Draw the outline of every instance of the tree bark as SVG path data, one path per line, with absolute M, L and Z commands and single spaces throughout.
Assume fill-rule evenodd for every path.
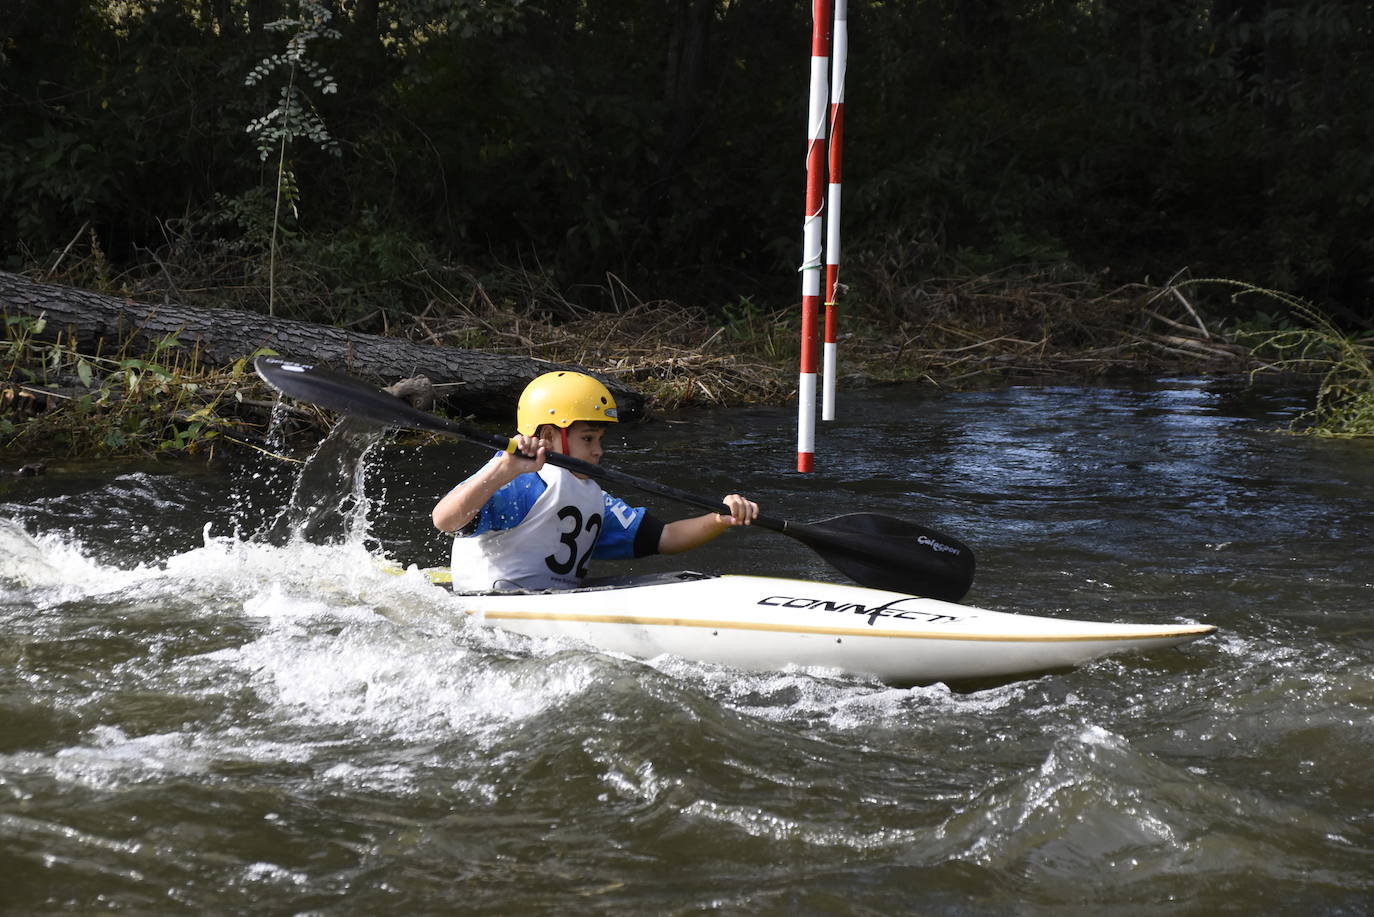
M 441 390 L 439 398 L 451 411 L 488 417 L 512 417 L 519 395 L 530 379 L 544 372 L 578 367 L 524 357 L 429 345 L 248 312 L 201 308 L 175 304 L 151 305 L 80 289 L 36 282 L 22 276 L 0 271 L 0 311 L 9 316 L 46 317 L 46 325 L 39 338 L 52 342 L 60 336 L 81 353 L 112 355 L 126 350 L 139 357 L 173 334 L 184 352 L 198 350 L 205 365 L 224 368 L 264 347 L 298 361 L 322 363 L 382 385 L 410 376 L 425 375 Z M 594 372 L 614 393 L 623 420 L 636 419 L 643 410 L 643 396 L 614 379 Z

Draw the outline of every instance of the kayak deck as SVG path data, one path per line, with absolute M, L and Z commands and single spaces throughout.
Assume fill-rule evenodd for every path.
M 872 675 L 891 684 L 909 684 L 998 678 L 1070 668 L 1109 653 L 1145 651 L 1175 646 L 1212 634 L 1217 628 L 1201 624 L 1159 625 L 1115 624 L 1011 614 L 864 587 L 768 577 L 674 573 L 610 580 L 571 590 L 504 593 L 454 594 L 464 613 L 498 627 L 531 636 L 572 638 L 608 651 L 646 659 L 665 654 L 752 670 L 822 667 Z

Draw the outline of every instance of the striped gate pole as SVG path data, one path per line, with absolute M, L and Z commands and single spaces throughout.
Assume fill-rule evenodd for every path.
M 806 204 L 803 232 L 801 349 L 799 387 L 797 469 L 800 473 L 814 470 L 817 363 L 823 249 L 822 218 L 828 88 L 830 0 L 813 0 L 813 22 L 808 119 Z
M 847 0 L 834 0 L 834 17 L 831 54 L 829 165 L 829 179 L 825 221 L 826 233 L 826 259 L 822 405 L 821 418 L 825 421 L 834 420 L 836 395 L 838 312 L 836 289 L 839 269 L 843 118 L 844 91 L 847 62 Z

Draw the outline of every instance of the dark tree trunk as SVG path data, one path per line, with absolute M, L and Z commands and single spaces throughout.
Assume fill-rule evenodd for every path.
M 84 290 L 37 282 L 13 273 L 0 272 L 0 314 L 47 318 L 41 338 L 52 341 L 60 335 L 82 353 L 111 355 L 127 348 L 136 356 L 152 349 L 155 343 L 175 334 L 183 351 L 198 350 L 205 366 L 224 367 L 263 348 L 303 362 L 320 362 L 384 386 L 410 376 L 425 375 L 440 388 L 439 399 L 453 411 L 488 417 L 513 417 L 518 396 L 529 379 L 546 371 L 580 368 L 533 359 L 423 344 L 246 312 L 193 307 L 175 304 L 150 305 Z M 642 411 L 643 397 L 616 380 L 593 373 L 605 382 L 617 398 L 623 419 L 635 419 Z

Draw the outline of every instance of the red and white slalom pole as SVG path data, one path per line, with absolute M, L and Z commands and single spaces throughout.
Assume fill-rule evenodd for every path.
M 826 236 L 826 259 L 822 406 L 821 416 L 824 421 L 835 420 L 837 365 L 838 309 L 836 291 L 839 269 L 843 120 L 844 91 L 847 62 L 847 0 L 834 0 L 834 18 L 831 51 L 829 164 L 828 199 L 825 218 Z
M 813 0 L 813 21 L 807 149 L 806 208 L 803 231 L 801 353 L 800 359 L 797 469 L 800 473 L 814 470 L 817 364 L 817 350 L 822 280 L 823 243 L 822 224 L 824 174 L 826 162 L 826 134 L 831 0 Z

